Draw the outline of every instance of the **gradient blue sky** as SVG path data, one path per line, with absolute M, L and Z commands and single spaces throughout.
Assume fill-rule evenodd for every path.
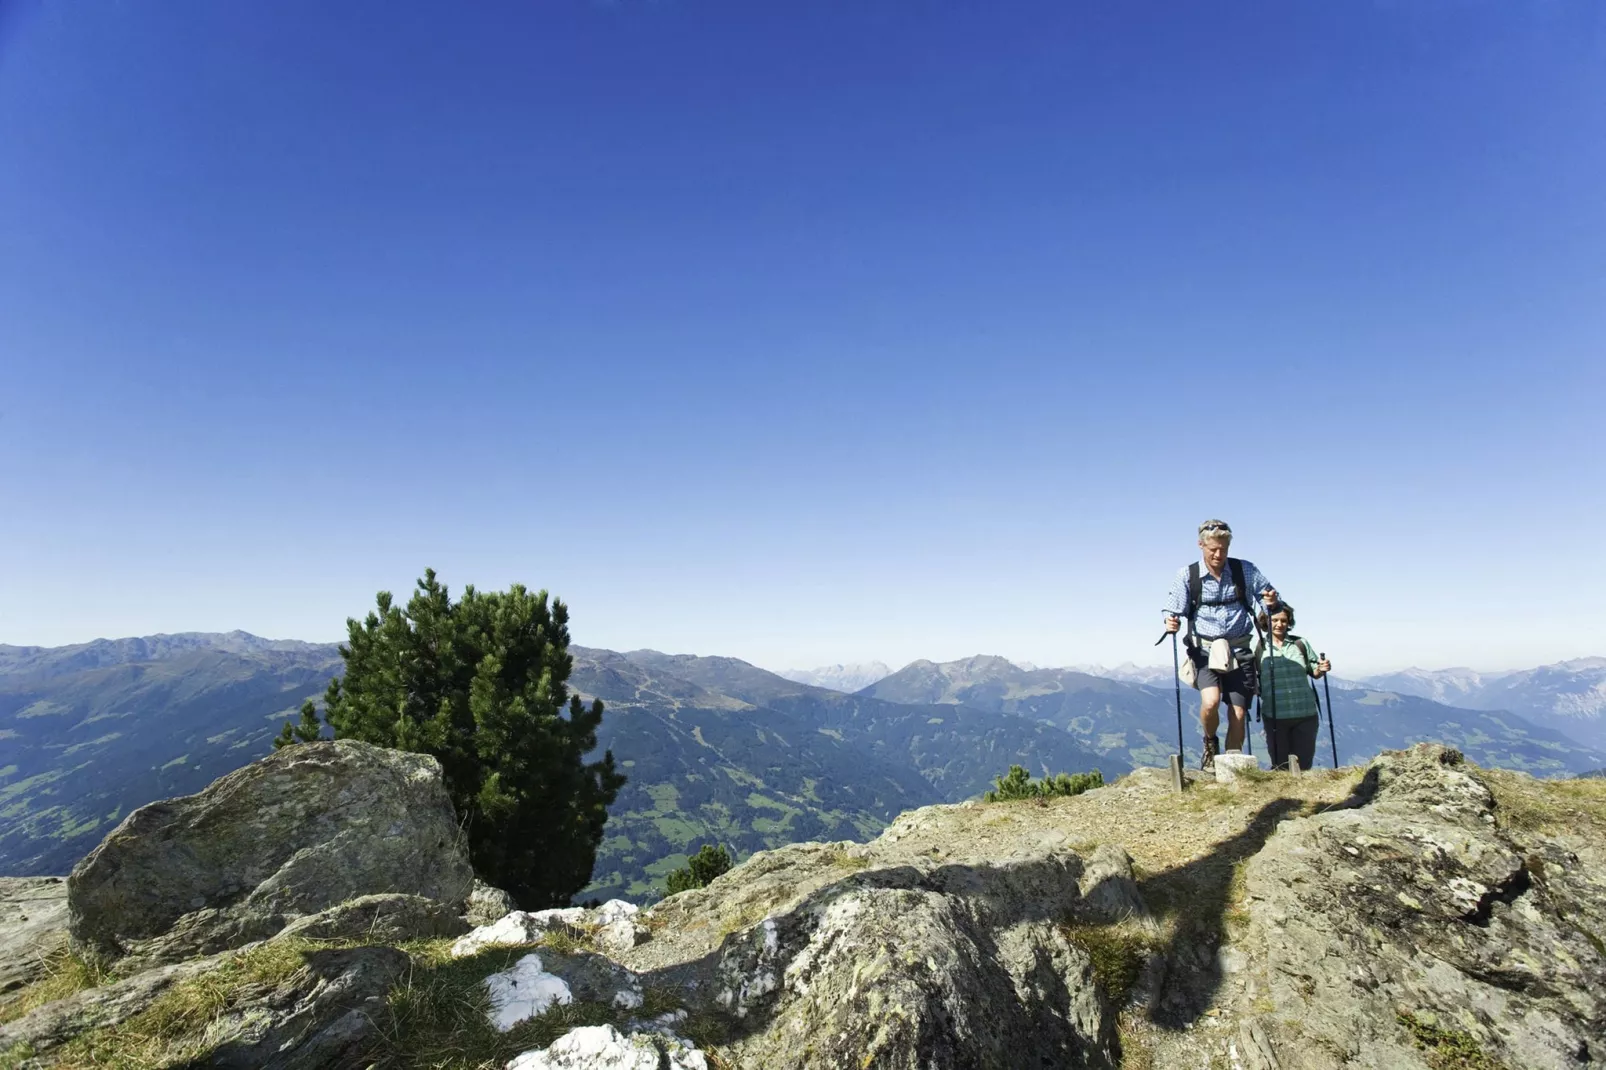
M 0 10 L 0 643 L 53 644 L 157 631 L 246 629 L 267 636 L 333 640 L 381 587 L 403 593 L 428 564 L 451 585 L 546 587 L 570 602 L 577 642 L 739 656 L 769 667 L 994 653 L 1041 663 L 1154 661 L 1159 601 L 1203 517 L 1223 515 L 1343 671 L 1458 664 L 1501 669 L 1606 651 L 1602 387 L 1606 387 L 1606 6 L 1595 0 L 1278 0 L 1215 4 L 830 0 L 533 0 L 483 4 L 38 0 Z

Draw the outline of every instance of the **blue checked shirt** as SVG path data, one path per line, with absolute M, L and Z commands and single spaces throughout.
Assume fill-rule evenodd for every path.
M 1201 562 L 1201 601 L 1207 603 L 1220 601 L 1220 605 L 1203 604 L 1198 609 L 1195 619 L 1196 633 L 1200 639 L 1228 638 L 1233 639 L 1249 636 L 1254 630 L 1254 621 L 1239 602 L 1230 567 L 1224 564 L 1221 579 L 1217 580 Z M 1178 571 L 1168 594 L 1163 615 L 1186 617 L 1189 566 Z M 1242 565 L 1245 580 L 1251 591 L 1249 598 L 1250 604 L 1259 608 L 1261 595 L 1273 587 L 1253 563 L 1243 560 Z

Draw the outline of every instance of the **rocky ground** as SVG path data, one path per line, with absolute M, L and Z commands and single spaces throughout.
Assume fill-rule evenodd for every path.
M 1427 745 L 1382 756 L 1366 768 L 1290 776 L 1251 772 L 1228 785 L 1193 776 L 1179 797 L 1161 770 L 1144 770 L 1076 798 L 931 807 L 906 813 L 872 843 L 797 844 L 757 855 L 711 884 L 639 912 L 627 904 L 526 914 L 468 876 L 444 827 L 429 760 L 344 743 L 292 748 L 155 815 L 135 815 L 63 885 L 10 881 L 0 893 L 0 1066 L 517 1066 L 520 1070 L 1021 1067 L 1476 1070 L 1585 1067 L 1605 1062 L 1606 782 L 1547 782 L 1469 767 L 1455 751 Z M 300 840 L 247 853 L 211 843 L 237 825 L 267 802 L 301 814 L 345 800 L 348 818 L 298 822 Z M 184 898 L 127 888 L 118 873 L 163 873 L 172 855 L 191 860 L 167 876 Z M 210 868 L 185 830 L 204 829 Z

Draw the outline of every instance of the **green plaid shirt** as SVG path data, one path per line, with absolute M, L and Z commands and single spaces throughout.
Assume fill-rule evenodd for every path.
M 1271 654 L 1260 651 L 1260 683 L 1262 688 L 1269 689 L 1262 702 L 1262 719 L 1291 720 L 1316 717 L 1319 713 L 1314 692 L 1309 680 L 1320 660 L 1307 642 L 1291 634 L 1287 643 L 1278 643 L 1269 636 L 1272 646 Z

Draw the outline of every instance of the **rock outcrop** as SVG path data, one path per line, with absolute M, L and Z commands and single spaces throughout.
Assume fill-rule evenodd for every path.
M 743 1070 L 957 1070 L 975 1067 L 1230 1067 L 1234 1070 L 1583 1070 L 1606 1062 L 1606 786 L 1581 781 L 1559 786 L 1469 767 L 1455 751 L 1426 744 L 1381 756 L 1365 769 L 1277 776 L 1245 768 L 1229 783 L 1192 775 L 1179 798 L 1161 770 L 1143 770 L 1079 797 L 933 807 L 905 813 L 872 843 L 797 844 L 756 855 L 711 883 L 640 912 L 627 903 L 522 913 L 465 879 L 439 882 L 443 897 L 369 887 L 291 920 L 279 910 L 275 936 L 247 947 L 149 970 L 56 1000 L 0 1027 L 0 1060 L 43 1069 L 89 1028 L 110 1031 L 193 979 L 230 972 L 244 978 L 185 1042 L 199 1066 L 319 1068 L 430 1065 L 414 1049 L 393 1047 L 386 993 L 407 976 L 412 997 L 435 969 L 463 994 L 407 1027 L 443 1022 L 442 1051 L 473 1040 L 476 1060 L 526 1070 L 620 1067 Z M 423 955 L 384 945 L 433 940 Z M 464 909 L 482 925 L 465 935 Z M 340 886 L 338 876 L 295 886 Z
M 298 956 L 300 966 L 281 978 L 256 982 L 240 965 L 240 952 L 229 952 L 142 971 L 129 978 L 85 990 L 46 1005 L 16 1021 L 0 1025 L 0 1065 L 26 1068 L 49 1067 L 70 1043 L 97 1030 L 114 1033 L 151 1008 L 158 999 L 181 985 L 203 983 L 218 972 L 234 969 L 245 974 L 229 1003 L 197 1021 L 190 1035 L 178 1043 L 156 1049 L 165 1057 L 159 1064 L 138 1056 L 135 1065 L 185 1065 L 187 1055 L 204 1056 L 204 1065 L 213 1068 L 295 1070 L 347 1066 L 371 1045 L 383 998 L 408 971 L 408 955 L 387 946 L 340 949 L 311 949 Z
M 1283 1064 L 1314 1069 L 1410 1065 L 1412 1038 L 1455 1033 L 1512 1069 L 1555 1070 L 1606 1063 L 1606 864 L 1600 843 L 1499 828 L 1496 798 L 1453 749 L 1421 746 L 1375 763 L 1358 791 L 1357 806 L 1285 823 L 1247 866 L 1249 931 L 1243 948 L 1256 968 L 1246 1012 L 1259 999 L 1275 1009 L 1262 1024 L 1274 1050 L 1295 1054 Z
M 341 740 L 291 746 L 218 780 L 198 794 L 147 805 L 135 811 L 74 869 L 67 882 L 72 941 L 79 953 L 107 962 L 128 956 L 145 965 L 169 964 L 269 937 L 297 918 L 314 914 L 363 895 L 383 893 L 417 894 L 461 914 L 474 878 L 437 762 L 431 757 Z
M 4 1004 L 8 993 L 38 977 L 48 961 L 65 943 L 65 926 L 67 915 L 67 891 L 65 882 L 59 877 L 0 878 L 0 1005 Z

